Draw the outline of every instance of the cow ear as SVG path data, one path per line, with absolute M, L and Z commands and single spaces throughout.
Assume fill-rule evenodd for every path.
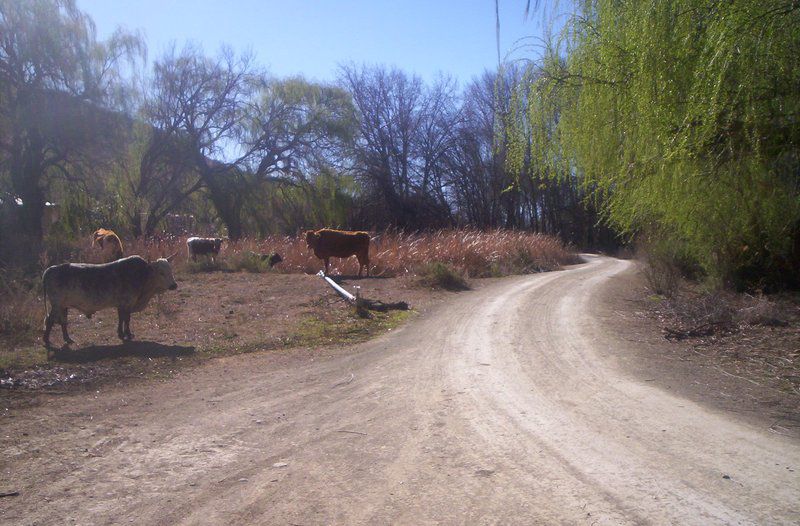
M 173 257 L 174 258 L 177 255 L 178 251 L 175 252 L 169 256 L 168 255 L 165 259 L 168 261 L 171 261 Z

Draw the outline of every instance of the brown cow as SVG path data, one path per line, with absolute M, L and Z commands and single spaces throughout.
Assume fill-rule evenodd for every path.
M 370 237 L 367 232 L 360 231 L 354 232 L 329 229 L 322 229 L 315 231 L 309 231 L 305 233 L 308 247 L 313 249 L 315 256 L 325 261 L 325 276 L 329 270 L 329 257 L 345 258 L 355 255 L 359 263 L 359 272 L 357 276 L 361 277 L 363 268 L 366 267 L 368 277 L 370 272 L 369 265 L 369 249 Z
M 94 232 L 93 237 L 92 246 L 98 246 L 101 250 L 103 262 L 109 262 L 117 260 L 123 257 L 124 254 L 122 242 L 115 232 L 111 230 L 101 228 Z
M 54 323 L 60 323 L 65 344 L 73 343 L 67 332 L 67 314 L 69 308 L 74 308 L 82 312 L 88 317 L 100 310 L 115 307 L 118 312 L 118 335 L 121 340 L 131 339 L 130 322 L 131 314 L 143 310 L 154 296 L 168 290 L 173 290 L 177 288 L 168 258 L 162 258 L 150 263 L 137 255 L 104 264 L 85 264 L 67 263 L 49 267 L 43 274 L 43 293 L 46 307 L 49 299 L 50 307 L 45 320 L 44 342 L 46 347 L 50 347 L 49 336 Z

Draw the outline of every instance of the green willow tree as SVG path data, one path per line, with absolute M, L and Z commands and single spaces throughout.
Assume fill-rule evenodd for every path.
M 0 188 L 6 200 L 20 202 L 15 228 L 26 238 L 25 245 L 34 251 L 43 237 L 42 223 L 47 199 L 56 200 L 53 187 L 83 184 L 88 173 L 109 156 L 125 119 L 113 110 L 117 106 L 115 98 L 124 96 L 124 85 L 120 65 L 124 62 L 133 63 L 142 52 L 143 44 L 137 37 L 119 31 L 106 41 L 98 41 L 92 20 L 76 7 L 74 0 L 32 0 L 26 1 L 0 0 Z
M 539 65 L 543 73 L 529 84 L 527 120 L 546 127 L 548 140 L 530 140 L 530 154 L 536 162 L 580 175 L 586 188 L 592 189 L 610 223 L 622 233 L 648 237 L 665 251 L 697 262 L 717 283 L 766 286 L 797 275 L 800 259 L 800 162 L 798 112 L 800 108 L 800 3 L 789 1 L 656 0 L 648 2 L 609 0 L 580 1 L 560 41 Z

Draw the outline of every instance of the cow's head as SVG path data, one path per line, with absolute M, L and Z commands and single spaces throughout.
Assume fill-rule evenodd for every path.
M 315 231 L 311 230 L 305 232 L 307 246 L 312 249 L 316 248 L 318 242 L 320 237 Z
M 283 261 L 283 258 L 278 253 L 274 253 L 268 256 L 268 263 L 270 267 L 272 267 L 277 264 Z
M 150 265 L 154 272 L 156 288 L 160 293 L 166 290 L 176 290 L 177 287 L 168 258 L 162 258 L 150 263 Z
M 223 241 L 223 239 L 219 238 L 214 238 L 214 251 L 218 253 L 219 252 L 221 248 L 221 244 Z

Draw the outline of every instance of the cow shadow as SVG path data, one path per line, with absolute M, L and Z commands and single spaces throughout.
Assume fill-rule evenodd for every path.
M 86 363 L 109 359 L 128 357 L 150 358 L 167 357 L 174 358 L 193 355 L 195 351 L 195 346 L 166 345 L 150 341 L 128 341 L 114 345 L 91 345 L 86 347 L 74 349 L 66 347 L 59 349 L 51 349 L 48 353 L 52 360 L 68 363 Z

